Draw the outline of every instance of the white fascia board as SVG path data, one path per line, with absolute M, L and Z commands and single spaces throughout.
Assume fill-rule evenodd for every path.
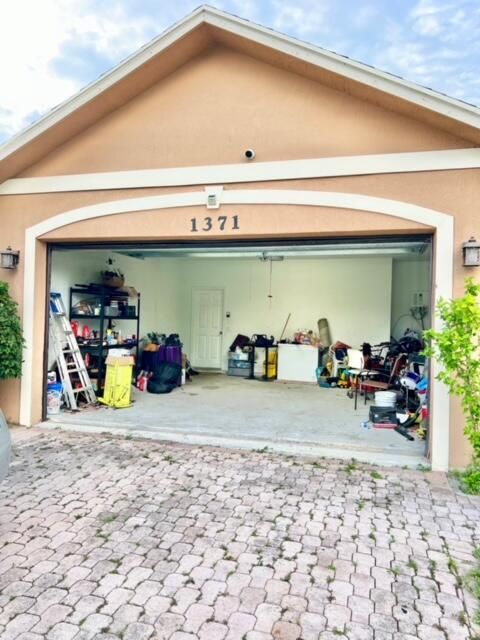
M 480 109 L 436 92 L 329 51 L 295 39 L 208 6 L 201 6 L 182 20 L 171 27 L 102 76 L 69 99 L 50 111 L 38 121 L 12 138 L 0 147 L 0 162 L 4 159 L 88 102 L 165 49 L 202 23 L 208 24 L 256 42 L 293 57 L 380 90 L 403 99 L 473 127 L 480 128 Z
M 396 173 L 403 173 L 480 168 L 480 149 L 476 148 L 450 150 L 322 158 L 299 160 L 218 165 L 82 174 L 11 179 L 0 185 L 0 195 L 13 195 L 141 188 L 168 187 L 258 182 Z
M 271 48 L 293 57 L 379 90 L 406 100 L 417 105 L 476 128 L 480 128 L 480 108 L 450 97 L 362 63 L 280 33 L 209 7 L 208 23 L 212 25 Z

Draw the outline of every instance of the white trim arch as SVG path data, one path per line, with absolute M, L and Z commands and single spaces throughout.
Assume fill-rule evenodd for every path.
M 448 214 L 405 202 L 353 193 L 274 189 L 247 189 L 227 191 L 223 190 L 220 195 L 221 204 L 263 204 L 341 208 L 357 211 L 369 212 L 398 217 L 427 225 L 435 229 L 436 241 L 434 264 L 434 295 L 435 303 L 440 297 L 451 298 L 453 289 L 453 245 L 454 218 Z M 194 206 L 206 206 L 208 189 L 200 191 L 143 197 L 111 201 L 70 210 L 47 219 L 27 229 L 25 238 L 24 307 L 24 330 L 26 342 L 21 388 L 20 423 L 29 427 L 32 423 L 33 362 L 36 243 L 42 235 L 72 223 L 115 214 Z M 438 363 L 432 362 L 432 414 L 434 421 L 431 440 L 431 454 L 432 470 L 447 471 L 449 463 L 450 402 L 446 387 L 434 379 L 438 373 Z

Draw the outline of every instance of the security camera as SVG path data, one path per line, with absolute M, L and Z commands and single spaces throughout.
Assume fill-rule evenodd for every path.
M 254 150 L 252 149 L 247 149 L 245 152 L 245 158 L 250 161 L 254 159 L 256 155 Z

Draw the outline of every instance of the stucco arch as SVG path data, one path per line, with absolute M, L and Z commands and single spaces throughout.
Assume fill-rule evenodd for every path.
M 21 389 L 20 424 L 30 425 L 32 421 L 33 362 L 36 252 L 37 241 L 43 235 L 66 225 L 86 220 L 123 213 L 194 206 L 206 206 L 208 193 L 214 190 L 220 201 L 220 206 L 224 204 L 262 204 L 342 208 L 397 217 L 423 224 L 434 228 L 436 241 L 434 261 L 434 297 L 436 302 L 439 297 L 451 297 L 453 285 L 453 215 L 401 201 L 349 193 L 302 190 L 272 189 L 257 189 L 223 190 L 217 186 L 200 191 L 142 197 L 111 201 L 70 210 L 46 219 L 26 230 L 25 246 L 24 299 L 24 328 L 26 343 Z M 432 469 L 444 471 L 448 469 L 449 459 L 450 402 L 446 388 L 434 379 L 439 370 L 435 361 L 432 365 L 432 412 L 433 424 L 431 444 Z

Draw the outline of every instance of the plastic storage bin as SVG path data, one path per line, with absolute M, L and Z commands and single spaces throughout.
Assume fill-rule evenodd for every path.
M 244 360 L 240 360 L 229 358 L 228 363 L 228 367 L 227 374 L 231 376 L 243 377 L 245 378 L 249 376 L 251 367 L 250 362 Z
M 59 415 L 62 403 L 63 385 L 62 383 L 49 383 L 47 387 L 47 415 Z

